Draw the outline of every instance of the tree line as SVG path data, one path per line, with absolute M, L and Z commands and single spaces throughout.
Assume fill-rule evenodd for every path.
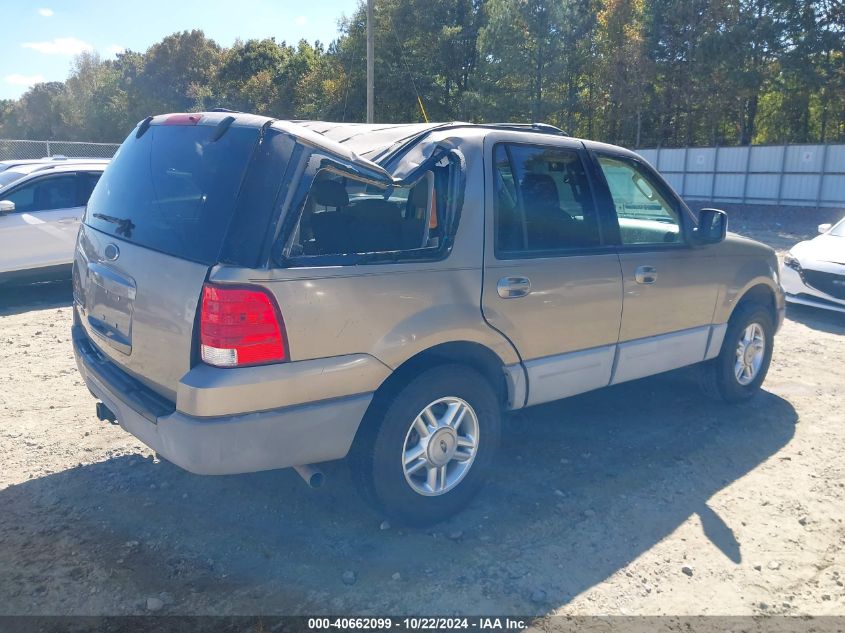
M 832 142 L 845 140 L 845 4 L 840 0 L 376 0 L 375 45 L 376 121 L 385 122 L 446 121 L 533 121 L 554 124 L 575 135 L 636 147 L 717 144 Z M 150 114 L 222 107 L 290 119 L 364 121 L 366 110 L 366 10 L 362 3 L 353 15 L 341 18 L 338 38 L 329 44 L 276 42 L 275 38 L 241 41 L 224 48 L 199 30 L 174 33 L 143 52 L 127 51 L 105 61 L 93 52 L 76 57 L 66 81 L 35 84 L 17 100 L 0 101 L 0 137 L 119 142 L 137 122 Z

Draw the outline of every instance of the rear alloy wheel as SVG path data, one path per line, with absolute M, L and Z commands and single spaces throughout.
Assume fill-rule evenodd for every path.
M 766 376 L 771 359 L 773 344 L 774 325 L 769 310 L 758 304 L 747 304 L 739 307 L 729 322 L 719 357 L 701 364 L 700 380 L 704 393 L 727 402 L 737 402 L 749 399 L 758 392 Z
M 414 491 L 424 496 L 433 496 L 445 494 L 456 487 L 468 473 L 474 461 L 479 441 L 479 424 L 475 412 L 467 402 L 457 397 L 447 397 L 436 400 L 423 409 L 410 426 L 405 441 L 402 457 L 405 479 Z
M 444 365 L 429 369 L 410 381 L 390 399 L 375 407 L 353 456 L 353 466 L 370 499 L 386 514 L 405 523 L 423 525 L 439 522 L 462 510 L 483 484 L 499 445 L 501 421 L 500 407 L 495 393 L 486 379 L 470 368 L 457 365 Z

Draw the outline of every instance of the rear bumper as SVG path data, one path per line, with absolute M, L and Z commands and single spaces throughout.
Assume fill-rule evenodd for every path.
M 348 452 L 361 421 L 372 398 L 372 392 L 253 413 L 200 418 L 187 415 L 175 409 L 173 405 L 153 394 L 145 393 L 146 389 L 98 353 L 81 328 L 73 327 L 74 350 L 78 368 L 91 392 L 113 412 L 122 427 L 166 459 L 192 473 L 212 475 L 246 473 L 323 462 L 344 457 Z

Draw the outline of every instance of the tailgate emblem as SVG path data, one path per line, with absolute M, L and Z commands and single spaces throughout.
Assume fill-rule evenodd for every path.
M 118 259 L 120 252 L 118 248 L 115 244 L 111 243 L 105 247 L 104 252 L 104 256 L 106 260 L 111 261 L 115 261 Z

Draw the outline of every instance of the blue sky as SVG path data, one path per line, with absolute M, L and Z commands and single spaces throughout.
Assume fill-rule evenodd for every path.
M 327 44 L 338 35 L 338 18 L 354 13 L 359 0 L 240 0 L 223 2 L 211 0 L 147 0 L 140 2 L 117 0 L 0 0 L 3 27 L 0 48 L 0 98 L 18 98 L 32 83 L 66 79 L 74 55 L 84 50 L 95 50 L 107 59 L 123 49 L 142 51 L 172 32 L 199 28 L 223 46 L 230 46 L 236 38 L 246 39 L 275 36 L 278 41 L 318 40 Z

